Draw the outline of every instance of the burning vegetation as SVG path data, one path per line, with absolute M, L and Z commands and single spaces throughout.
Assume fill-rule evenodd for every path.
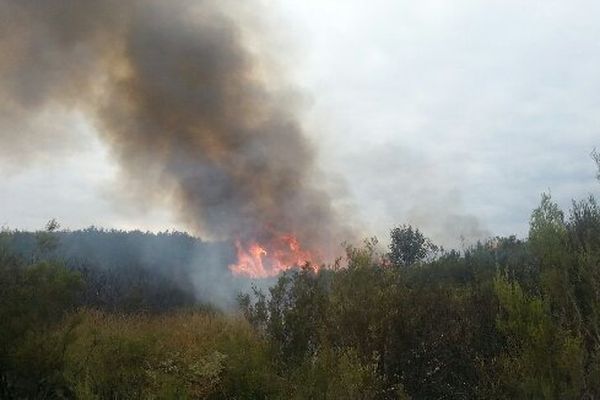
M 476 399 L 505 398 L 554 399 L 600 399 L 600 207 L 594 197 L 575 203 L 567 217 L 546 194 L 532 215 L 529 236 L 496 238 L 458 251 L 443 251 L 411 225 L 392 229 L 390 252 L 382 252 L 373 241 L 346 249 L 345 267 L 326 268 L 339 244 L 353 235 L 334 208 L 331 194 L 321 188 L 314 147 L 308 141 L 285 82 L 262 49 L 259 28 L 263 2 L 224 0 L 0 0 L 0 105 L 2 153 L 13 144 L 34 143 L 48 134 L 28 129 L 28 121 L 45 112 L 60 109 L 75 110 L 89 119 L 121 167 L 123 187 L 140 203 L 156 202 L 173 208 L 192 231 L 212 240 L 208 243 L 186 234 L 106 231 L 93 228 L 73 232 L 59 231 L 53 222 L 41 233 L 0 230 L 0 398 L 5 399 Z M 36 149 L 24 146 L 20 155 L 37 158 Z
M 230 270 L 251 276 L 272 276 L 291 264 L 301 264 L 315 260 L 315 254 L 332 260 L 331 246 L 352 238 L 349 229 L 343 225 L 333 206 L 330 194 L 321 188 L 314 147 L 307 139 L 298 119 L 293 93 L 281 75 L 272 67 L 258 30 L 262 6 L 258 1 L 243 2 L 212 0 L 178 0 L 166 2 L 157 0 L 52 0 L 44 1 L 0 0 L 0 23 L 0 100 L 10 109 L 2 123 L 17 126 L 50 109 L 67 108 L 82 113 L 93 122 L 100 138 L 106 143 L 121 166 L 123 185 L 136 202 L 154 202 L 171 207 L 190 230 L 203 237 L 236 242 L 240 259 Z M 1 134 L 8 144 L 13 130 L 3 130 Z M 40 137 L 45 133 L 35 131 L 28 134 Z
M 276 237 L 267 244 L 261 244 L 257 242 L 243 243 L 239 240 L 235 242 L 237 253 L 237 263 L 228 266 L 234 275 L 256 278 L 272 277 L 277 275 L 292 267 L 310 266 L 317 271 L 319 265 L 315 256 L 310 252 L 302 248 L 297 238 L 291 234 L 287 234 Z

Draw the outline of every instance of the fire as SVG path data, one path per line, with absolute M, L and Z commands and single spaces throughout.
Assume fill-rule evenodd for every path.
M 263 278 L 275 276 L 288 269 L 297 266 L 302 266 L 308 264 L 316 269 L 316 257 L 310 252 L 302 247 L 297 238 L 291 234 L 283 234 L 265 243 L 259 243 L 254 241 L 247 243 L 237 240 L 235 244 L 237 252 L 237 263 L 230 265 L 229 268 L 234 275 L 251 277 L 252 278 Z

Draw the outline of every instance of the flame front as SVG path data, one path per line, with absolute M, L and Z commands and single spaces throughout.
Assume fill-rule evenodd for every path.
M 275 276 L 288 269 L 294 267 L 308 265 L 317 268 L 315 257 L 312 253 L 302 248 L 297 238 L 291 234 L 283 234 L 265 243 L 259 243 L 254 241 L 247 243 L 243 243 L 240 239 L 235 242 L 237 254 L 237 263 L 230 265 L 229 268 L 234 275 L 255 278 L 263 278 Z

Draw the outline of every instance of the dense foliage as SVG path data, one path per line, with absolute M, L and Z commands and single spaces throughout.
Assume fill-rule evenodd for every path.
M 223 311 L 202 305 L 189 281 L 189 254 L 224 251 L 181 234 L 156 235 L 107 231 L 59 232 L 53 222 L 41 233 L 7 232 L 0 234 L 0 393 L 1 399 L 516 399 L 600 399 L 600 206 L 593 197 L 574 203 L 566 215 L 547 194 L 532 214 L 528 239 L 495 238 L 462 251 L 445 251 L 433 245 L 421 232 L 406 225 L 392 230 L 390 252 L 382 251 L 375 240 L 369 240 L 361 247 L 348 247 L 346 261 L 323 269 L 301 268 L 285 272 L 271 288 L 239 295 L 238 311 Z

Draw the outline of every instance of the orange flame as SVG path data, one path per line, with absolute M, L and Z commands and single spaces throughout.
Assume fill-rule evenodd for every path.
M 284 271 L 292 267 L 303 266 L 307 264 L 316 269 L 317 268 L 315 257 L 312 253 L 302 248 L 297 238 L 291 234 L 284 234 L 264 244 L 256 242 L 251 242 L 245 245 L 238 239 L 235 244 L 237 252 L 237 263 L 230 265 L 229 268 L 234 275 L 255 278 L 263 278 L 275 276 Z

